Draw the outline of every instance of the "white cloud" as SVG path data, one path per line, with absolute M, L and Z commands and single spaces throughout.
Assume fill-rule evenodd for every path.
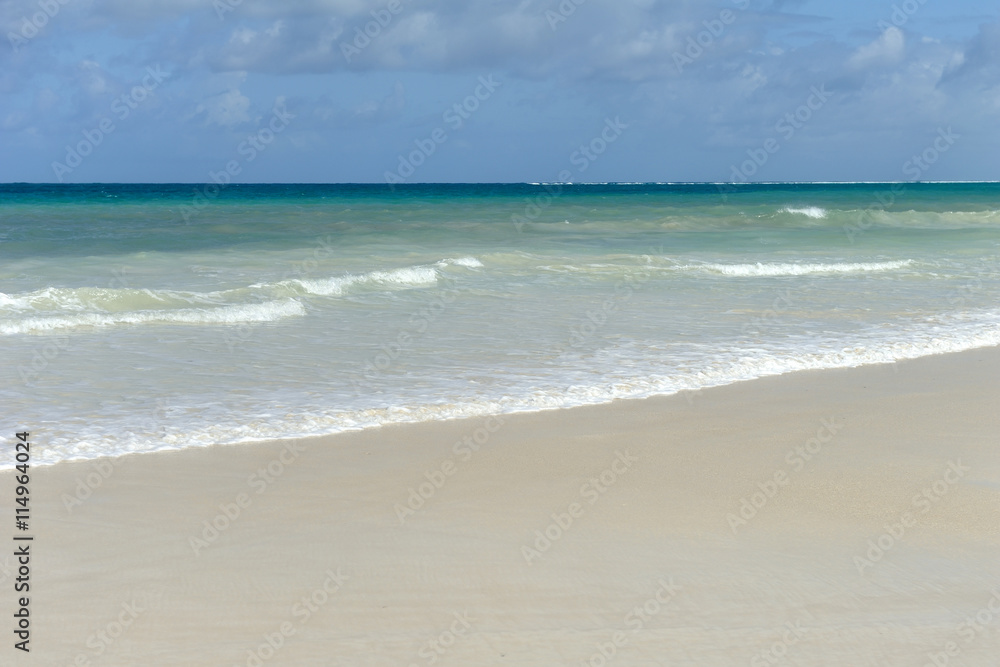
M 256 38 L 258 34 L 257 31 L 242 26 L 235 29 L 232 33 L 229 42 L 231 43 L 245 45 L 251 44 Z
M 406 107 L 405 85 L 397 80 L 393 86 L 392 92 L 380 99 L 370 99 L 356 104 L 351 107 L 345 107 L 335 102 L 328 97 L 323 97 L 313 105 L 312 114 L 321 124 L 327 127 L 342 127 L 355 126 L 359 124 L 377 123 L 398 117 Z
M 100 64 L 92 60 L 84 60 L 79 63 L 77 70 L 78 81 L 81 88 L 91 97 L 96 97 L 104 94 L 110 91 L 110 87 L 104 72 Z
M 874 41 L 859 48 L 851 57 L 848 64 L 851 68 L 861 69 L 873 66 L 895 64 L 901 60 L 905 51 L 905 38 L 903 33 L 898 27 L 890 26 Z
M 173 73 L 156 98 L 162 108 L 148 118 L 169 151 L 210 152 L 225 129 L 251 125 L 270 112 L 266 101 L 284 93 L 301 119 L 287 144 L 315 151 L 327 141 L 376 147 L 393 140 L 403 146 L 427 118 L 440 119 L 440 105 L 450 97 L 456 80 L 492 72 L 504 79 L 503 98 L 484 112 L 482 125 L 504 135 L 512 164 L 588 135 L 594 117 L 619 113 L 646 134 L 637 165 L 678 145 L 688 149 L 686 162 L 723 161 L 711 178 L 724 178 L 728 162 L 773 133 L 776 121 L 802 104 L 812 86 L 826 85 L 834 96 L 793 141 L 815 151 L 864 151 L 876 146 L 886 156 L 924 141 L 927 129 L 943 124 L 974 128 L 990 139 L 1000 104 L 1000 24 L 962 19 L 964 0 L 957 0 L 950 24 L 915 23 L 868 36 L 862 46 L 851 37 L 874 26 L 862 23 L 852 5 L 811 3 L 830 16 L 805 15 L 800 0 L 754 0 L 746 10 L 733 0 L 586 0 L 552 30 L 545 11 L 558 10 L 561 0 L 409 0 L 350 63 L 340 48 L 373 20 L 371 11 L 385 9 L 387 0 L 292 0 L 242 3 L 219 20 L 209 0 L 106 0 L 69 3 L 17 57 L 10 48 L 0 50 L 0 120 L 10 129 L 29 121 L 57 150 L 107 109 L 110 101 L 140 81 L 146 67 L 156 64 Z M 12 0 L 0 8 L 0 21 L 13 26 L 38 0 Z M 688 47 L 691 39 L 704 44 L 693 63 L 679 72 L 672 54 Z M 726 8 L 736 17 L 718 34 L 704 34 Z M 792 145 L 774 165 L 793 158 Z M 969 151 L 988 143 L 969 140 Z M 701 155 L 706 146 L 722 158 Z
M 49 111 L 59 100 L 59 95 L 51 89 L 46 87 L 46 88 L 39 89 L 35 97 L 35 107 L 41 112 Z
M 235 88 L 209 98 L 200 103 L 195 110 L 195 115 L 204 114 L 204 121 L 206 125 L 216 125 L 222 127 L 232 127 L 250 121 L 249 111 L 250 107 L 250 100 Z
M 514 4 L 481 0 L 460 3 L 432 0 L 419 4 L 403 3 L 401 11 L 379 25 L 369 10 L 384 11 L 384 2 L 366 2 L 367 12 L 333 15 L 304 10 L 286 12 L 283 29 L 270 31 L 267 36 L 242 25 L 238 37 L 204 45 L 207 59 L 218 72 L 237 69 L 271 73 L 297 73 L 387 69 L 435 71 L 459 71 L 471 68 L 500 68 L 529 77 L 543 77 L 557 71 L 628 81 L 671 76 L 676 69 L 670 55 L 704 28 L 703 21 L 716 21 L 720 10 L 693 3 L 618 2 L 595 0 L 579 5 L 568 3 L 576 9 L 553 29 L 545 15 L 562 5 L 550 0 L 522 0 Z M 729 44 L 735 25 L 714 41 Z M 349 60 L 342 51 L 345 47 L 354 50 Z
M 22 111 L 14 111 L 9 113 L 0 120 L 0 130 L 11 131 L 20 129 L 26 125 L 29 117 Z

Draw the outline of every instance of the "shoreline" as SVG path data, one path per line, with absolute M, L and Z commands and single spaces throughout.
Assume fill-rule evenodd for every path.
M 981 632 L 960 624 L 991 604 L 1000 576 L 1000 452 L 997 448 L 999 348 L 984 348 L 881 365 L 794 372 L 679 394 L 496 417 L 399 424 L 314 438 L 194 448 L 58 463 L 33 470 L 32 486 L 35 542 L 32 653 L 47 664 L 71 665 L 78 656 L 103 664 L 253 665 L 327 665 L 332 655 L 356 664 L 560 664 L 585 664 L 603 649 L 621 664 L 746 664 L 784 650 L 790 664 L 925 664 L 951 640 L 966 664 L 986 664 L 999 647 L 1000 605 Z M 7 488 L 13 489 L 11 471 L 2 471 Z
M 477 415 L 453 416 L 385 422 L 365 425 L 331 433 L 295 435 L 202 445 L 183 444 L 175 447 L 110 454 L 89 458 L 65 459 L 53 462 L 33 463 L 36 468 L 72 463 L 81 463 L 139 455 L 172 453 L 207 447 L 228 447 L 265 446 L 271 443 L 324 440 L 370 431 L 377 431 L 387 428 L 418 426 L 496 418 L 503 420 L 524 415 L 543 414 L 582 409 L 599 409 L 624 403 L 665 400 L 681 397 L 690 404 L 692 396 L 699 395 L 703 392 L 765 380 L 799 374 L 820 373 L 878 367 L 889 367 L 929 358 L 954 356 L 985 350 L 1000 349 L 1000 345 L 986 345 L 978 347 L 944 352 L 937 352 L 889 361 L 867 361 L 853 366 L 829 366 L 781 371 L 747 378 L 725 381 L 721 384 L 710 385 L 692 389 L 684 389 L 668 394 L 658 393 L 642 396 L 619 397 L 594 403 L 573 403 L 566 405 L 530 408 L 524 407 L 512 409 L 508 412 L 488 413 Z M 369 411 L 390 411 L 394 409 L 390 406 Z M 421 408 L 404 408 L 403 411 L 419 411 L 427 406 Z M 0 468 L 0 473 L 11 472 L 13 468 Z

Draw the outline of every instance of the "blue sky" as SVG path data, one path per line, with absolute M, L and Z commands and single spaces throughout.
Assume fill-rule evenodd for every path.
M 1000 14 L 996 3 L 977 0 L 876 1 L 732 0 L 701 2 L 642 0 L 286 0 L 7 0 L 0 7 L 0 182 L 207 182 L 212 179 L 248 182 L 430 182 L 846 180 L 1000 180 Z

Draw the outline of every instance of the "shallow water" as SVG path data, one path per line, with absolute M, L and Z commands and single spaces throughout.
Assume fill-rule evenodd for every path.
M 860 365 L 1000 344 L 1000 184 L 915 184 L 716 185 L 419 185 L 403 186 L 233 185 L 214 193 L 192 185 L 0 185 L 0 345 L 5 363 L 0 432 L 8 441 L 19 428 L 32 431 L 36 463 L 141 451 L 329 433 L 387 423 L 552 408 L 694 389 L 802 369 Z

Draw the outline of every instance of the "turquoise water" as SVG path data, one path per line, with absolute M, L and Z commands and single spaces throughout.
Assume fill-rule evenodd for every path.
M 110 454 L 329 433 L 396 422 L 556 408 L 694 389 L 803 369 L 861 365 L 1000 344 L 1000 184 L 638 185 L 406 185 L 391 191 L 384 185 L 232 185 L 219 191 L 188 185 L 0 185 L 0 345 L 5 363 L 0 436 L 27 428 L 42 446 L 34 459 L 40 463 Z

